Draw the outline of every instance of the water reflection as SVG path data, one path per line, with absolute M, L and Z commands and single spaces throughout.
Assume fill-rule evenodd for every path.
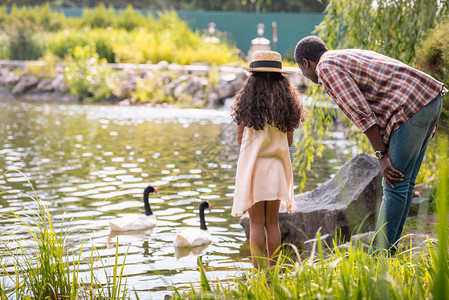
M 82 278 L 88 278 L 91 249 L 93 245 L 104 260 L 107 274 L 111 274 L 115 255 L 115 244 L 119 244 L 120 260 L 126 259 L 125 275 L 129 286 L 135 289 L 141 298 L 148 298 L 149 291 L 154 299 L 163 298 L 169 286 L 190 287 L 190 283 L 199 281 L 197 258 L 199 254 L 211 280 L 232 278 L 241 270 L 250 267 L 245 235 L 237 219 L 230 216 L 234 188 L 235 170 L 239 147 L 235 142 L 235 127 L 227 112 L 203 110 L 80 105 L 36 104 L 13 102 L 0 102 L 0 173 L 8 171 L 0 180 L 0 213 L 5 214 L 11 210 L 18 212 L 22 210 L 38 211 L 32 196 L 44 200 L 50 211 L 56 227 L 70 222 L 69 247 L 77 250 L 84 241 L 83 252 Z M 107 221 L 130 214 L 143 214 L 142 191 L 149 184 L 158 187 L 161 196 L 151 196 L 149 200 L 152 209 L 158 220 L 157 226 L 151 230 L 139 232 L 110 233 Z M 212 243 L 204 248 L 183 250 L 173 248 L 173 237 L 180 228 L 197 228 L 199 224 L 197 209 L 201 200 L 209 200 L 213 210 L 207 214 L 208 229 L 212 236 Z M 330 142 L 323 159 L 317 161 L 308 177 L 307 188 L 311 188 L 332 175 L 341 162 L 333 149 L 339 145 Z M 21 230 L 14 227 L 13 218 L 1 219 L 0 226 L 2 231 L 14 229 L 23 242 L 27 237 Z M 106 282 L 106 273 L 98 271 L 98 275 Z M 101 262 L 95 262 L 101 270 Z

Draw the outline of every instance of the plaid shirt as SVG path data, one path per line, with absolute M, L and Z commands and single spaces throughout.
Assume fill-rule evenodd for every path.
M 388 145 L 392 131 L 398 128 L 403 124 L 421 108 L 427 104 L 439 94 L 447 91 L 441 83 L 430 76 L 399 61 L 372 51 L 352 49 L 334 50 L 325 52 L 320 59 L 316 69 L 318 80 L 327 93 L 336 103 L 345 115 L 363 132 L 376 124 L 378 125 L 385 144 Z

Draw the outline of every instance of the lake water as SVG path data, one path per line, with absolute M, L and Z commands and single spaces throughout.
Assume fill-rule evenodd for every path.
M 84 240 L 83 257 L 90 257 L 92 244 L 97 248 L 110 275 L 116 249 L 115 244 L 119 240 L 120 262 L 127 252 L 125 272 L 128 287 L 136 291 L 141 299 L 160 299 L 177 287 L 181 290 L 200 280 L 196 253 L 176 252 L 172 241 L 177 231 L 186 228 L 199 227 L 198 206 L 201 200 L 208 200 L 212 206 L 211 212 L 205 212 L 208 228 L 213 237 L 212 243 L 200 253 L 209 279 L 225 281 L 251 267 L 247 240 L 238 218 L 230 216 L 239 147 L 235 141 L 235 128 L 228 112 L 211 110 L 87 105 L 34 104 L 15 101 L 0 101 L 0 174 L 9 171 L 0 177 L 0 231 L 5 232 L 15 225 L 10 211 L 36 210 L 35 194 L 47 205 L 56 227 L 71 220 L 68 248 L 78 249 Z M 151 231 L 116 236 L 110 233 L 107 221 L 130 214 L 143 213 L 142 191 L 149 184 L 159 187 L 160 195 L 150 196 L 150 204 L 158 220 L 157 226 Z M 348 148 L 341 133 L 335 132 L 327 143 L 324 157 L 317 160 L 307 178 L 306 190 L 312 189 L 332 176 L 343 162 Z M 81 277 L 88 280 L 89 266 L 87 258 L 81 268 Z M 19 239 L 25 240 L 27 236 L 19 231 L 15 233 Z M 107 282 L 101 267 L 97 275 Z M 301 180 L 295 173 L 295 184 Z M 5 277 L 0 277 L 4 282 L 9 283 Z

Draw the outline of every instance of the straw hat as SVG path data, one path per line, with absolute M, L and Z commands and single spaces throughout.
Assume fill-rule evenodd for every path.
M 290 72 L 282 70 L 282 59 L 281 55 L 277 52 L 273 51 L 255 51 L 252 55 L 251 63 L 250 63 L 249 67 L 241 67 L 245 70 L 251 72 L 276 72 L 286 74 L 290 74 Z

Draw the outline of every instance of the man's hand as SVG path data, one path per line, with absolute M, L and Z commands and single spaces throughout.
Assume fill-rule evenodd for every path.
M 381 171 L 383 175 L 385 182 L 392 188 L 394 188 L 392 181 L 402 181 L 404 177 L 404 175 L 399 171 L 392 166 L 391 159 L 390 157 L 387 153 L 384 157 L 379 160 L 381 168 Z

